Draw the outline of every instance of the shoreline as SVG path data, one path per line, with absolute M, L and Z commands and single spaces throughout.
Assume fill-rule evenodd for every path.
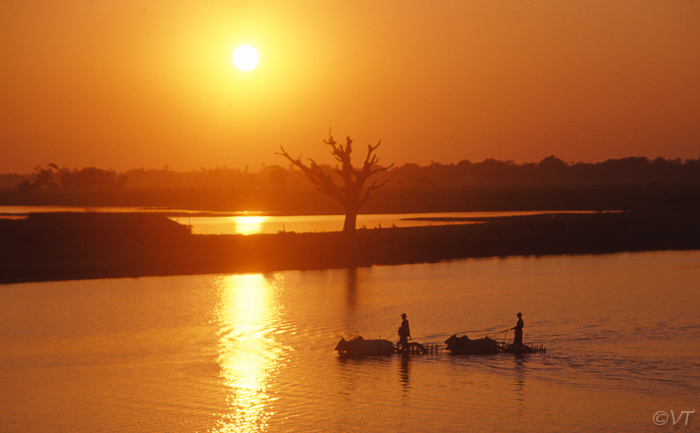
M 699 213 L 639 212 L 565 214 L 545 214 L 475 219 L 471 224 L 436 225 L 420 227 L 361 229 L 350 235 L 339 232 L 306 233 L 284 232 L 273 234 L 235 235 L 194 235 L 188 228 L 161 215 L 145 213 L 122 214 L 89 212 L 80 213 L 30 214 L 26 220 L 0 220 L 0 238 L 4 247 L 0 254 L 0 284 L 49 281 L 227 273 L 253 273 L 289 270 L 311 270 L 438 262 L 459 259 L 516 256 L 532 256 L 700 249 L 700 217 Z

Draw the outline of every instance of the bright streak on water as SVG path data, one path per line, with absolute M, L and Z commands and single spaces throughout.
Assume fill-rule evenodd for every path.
M 281 232 L 323 232 L 342 231 L 344 215 L 291 215 L 287 216 L 267 215 L 235 215 L 197 216 L 197 212 L 185 210 L 105 207 L 87 208 L 64 206 L 0 206 L 0 217 L 11 218 L 33 212 L 135 212 L 176 213 L 181 215 L 169 218 L 179 223 L 191 226 L 193 234 L 269 234 Z M 464 221 L 417 220 L 416 218 L 481 218 L 526 215 L 546 213 L 563 213 L 560 211 L 508 211 L 504 212 L 452 212 L 397 214 L 358 214 L 356 227 L 369 229 L 399 227 L 409 227 L 469 223 Z
M 235 217 L 215 216 L 173 217 L 172 219 L 182 224 L 191 225 L 193 234 L 241 234 L 245 235 L 263 233 L 294 232 L 324 232 L 341 231 L 343 227 L 344 215 L 299 215 L 297 216 L 239 216 Z M 365 228 L 369 229 L 399 227 L 410 227 L 455 224 L 468 224 L 464 221 L 456 221 L 416 220 L 416 218 L 476 218 L 540 214 L 545 212 L 529 211 L 520 211 L 516 212 L 455 212 L 433 213 L 403 214 L 358 214 L 356 227 L 360 229 Z

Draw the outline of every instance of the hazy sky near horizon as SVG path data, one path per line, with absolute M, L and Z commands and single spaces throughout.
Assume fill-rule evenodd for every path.
M 439 2 L 398 0 L 275 1 L 81 0 L 5 0 L 0 3 L 0 148 L 0 172 L 30 172 L 34 166 L 52 163 L 71 168 L 93 166 L 120 170 L 169 167 L 180 171 L 219 166 L 260 168 L 262 164 L 289 165 L 275 153 L 282 144 L 291 154 L 333 163 L 323 142 L 332 126 L 335 138 L 354 137 L 357 161 L 364 158 L 364 145 L 381 141 L 380 162 L 430 164 L 492 158 L 534 163 L 552 154 L 568 162 L 594 162 L 629 156 L 700 158 L 700 1 L 690 0 L 443 0 Z M 261 57 L 258 68 L 244 73 L 233 66 L 230 55 L 240 43 L 255 46 Z

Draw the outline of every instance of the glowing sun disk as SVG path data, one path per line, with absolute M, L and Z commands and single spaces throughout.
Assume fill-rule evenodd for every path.
M 234 50 L 232 57 L 233 62 L 235 66 L 239 69 L 243 71 L 249 71 L 255 68 L 258 64 L 260 59 L 257 50 L 253 47 L 249 45 L 241 45 Z

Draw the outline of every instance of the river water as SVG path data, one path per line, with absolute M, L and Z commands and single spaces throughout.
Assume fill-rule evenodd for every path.
M 0 432 L 506 432 L 652 432 L 700 430 L 700 251 L 580 256 L 463 260 L 432 264 L 244 275 L 209 275 L 0 285 Z M 395 338 L 401 313 L 407 312 L 414 342 L 441 342 L 453 333 L 512 339 L 504 330 L 515 325 L 518 310 L 525 316 L 525 342 L 546 345 L 547 353 L 529 355 L 455 356 L 443 351 L 432 355 L 354 359 L 340 359 L 333 350 L 340 337 L 357 333 L 366 338 Z
M 235 216 L 183 216 L 170 218 L 180 223 L 190 225 L 193 234 L 240 234 L 244 235 L 285 232 L 329 232 L 342 231 L 345 215 L 301 215 L 293 216 L 255 215 L 237 215 Z M 468 218 L 489 218 L 505 216 L 516 216 L 540 214 L 545 212 L 535 211 L 508 211 L 506 212 L 452 212 L 401 214 L 361 214 L 357 216 L 356 227 L 369 229 L 395 227 L 410 227 L 455 224 L 467 224 L 461 219 Z M 563 213 L 561 212 L 546 212 L 550 213 Z
M 0 218 L 11 218 L 37 212 L 149 212 L 178 215 L 169 218 L 179 223 L 189 225 L 193 234 L 215 235 L 224 234 L 272 234 L 280 232 L 322 232 L 341 231 L 343 227 L 344 215 L 269 215 L 258 212 L 241 212 L 237 213 L 215 212 L 206 212 L 206 217 L 197 211 L 159 208 L 152 209 L 128 207 L 107 207 L 85 208 L 66 206 L 0 206 Z M 358 214 L 356 227 L 369 229 L 395 227 L 409 227 L 454 224 L 464 224 L 467 222 L 457 220 L 449 221 L 449 219 L 484 218 L 531 215 L 545 213 L 572 213 L 568 211 L 513 211 L 491 212 L 451 212 L 384 214 Z

